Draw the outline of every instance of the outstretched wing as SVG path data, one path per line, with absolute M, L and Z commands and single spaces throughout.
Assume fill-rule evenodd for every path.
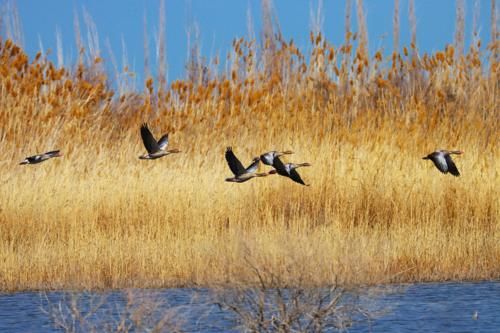
M 306 185 L 296 170 L 297 169 L 291 169 L 290 171 L 290 175 L 289 177 L 294 181 L 303 185 Z
M 140 131 L 143 143 L 146 149 L 149 154 L 157 152 L 160 150 L 158 143 L 153 136 L 148 127 L 146 123 L 144 123 L 141 127 Z
M 431 159 L 437 168 L 437 169 L 443 173 L 447 173 L 449 171 L 447 162 L 444 156 L 444 154 L 431 154 L 429 158 Z
M 50 156 L 51 157 L 58 155 L 60 152 L 60 150 L 53 150 L 55 151 L 50 151 L 43 154 Z
M 168 146 L 169 140 L 168 133 L 164 135 L 158 140 L 159 149 L 160 148 L 162 150 L 166 150 L 166 149 Z
M 268 152 L 261 155 L 260 158 L 263 163 L 267 165 L 272 165 L 273 163 L 273 156 L 274 156 L 273 152 Z
M 251 164 L 246 168 L 246 172 L 249 173 L 255 173 L 257 171 L 260 161 L 260 159 L 259 158 L 255 158 Z
M 225 155 L 226 160 L 231 170 L 236 177 L 246 173 L 246 170 L 238 159 L 234 154 L 232 150 L 232 147 L 227 147 Z
M 456 176 L 460 176 L 460 174 L 455 164 L 450 155 L 446 155 L 445 158 L 448 167 L 448 171 L 453 175 Z
M 279 157 L 274 157 L 273 164 L 273 166 L 276 170 L 279 175 L 286 176 L 290 176 L 285 166 Z

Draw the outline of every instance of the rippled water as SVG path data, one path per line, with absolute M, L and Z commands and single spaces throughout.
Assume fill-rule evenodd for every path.
M 347 330 L 351 332 L 491 332 L 500 333 L 500 281 L 498 282 L 415 284 L 396 289 L 375 299 L 376 308 L 386 309 L 387 313 L 379 316 L 370 321 L 357 324 Z M 204 289 L 165 289 L 145 292 L 149 301 L 161 301 L 163 307 L 173 309 L 172 320 L 185 319 L 181 324 L 182 330 L 188 332 L 210 332 L 233 331 L 236 323 L 231 314 L 210 303 L 211 291 Z M 57 305 L 62 299 L 69 299 L 68 293 L 54 292 L 43 294 L 31 292 L 0 294 L 0 332 L 62 332 L 54 328 L 53 320 L 42 310 L 50 308 L 48 304 Z M 91 301 L 98 302 L 105 296 L 105 302 L 93 316 L 92 320 L 112 323 L 119 318 L 125 307 L 127 295 L 123 292 L 111 292 L 103 294 L 81 294 L 79 306 L 88 307 Z M 477 312 L 477 318 L 473 317 Z

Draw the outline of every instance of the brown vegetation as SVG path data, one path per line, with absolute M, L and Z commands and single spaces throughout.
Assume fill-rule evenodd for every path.
M 319 34 L 311 34 L 312 50 L 308 57 L 278 34 L 270 35 L 260 46 L 265 52 L 256 52 L 256 41 L 235 40 L 227 72 L 213 70 L 217 65 L 191 62 L 189 80 L 177 80 L 164 90 L 164 82 L 147 79 L 145 92 L 113 92 L 99 57 L 73 68 L 58 68 L 41 53 L 31 60 L 20 47 L 6 39 L 0 42 L 0 290 L 72 288 L 158 287 L 231 282 L 251 276 L 242 259 L 249 255 L 260 265 L 266 265 L 285 281 L 291 264 L 314 274 L 314 284 L 348 281 L 354 283 L 500 278 L 500 180 L 498 61 L 481 53 L 476 44 L 458 58 L 452 45 L 434 54 L 417 54 L 416 44 L 385 59 L 381 52 L 370 58 L 365 48 L 356 48 L 357 36 L 348 31 L 344 45 L 334 47 Z M 289 161 L 310 161 L 313 166 L 300 172 L 310 187 L 303 187 L 279 176 L 256 179 L 242 185 L 223 182 L 231 174 L 222 156 L 227 145 L 235 147 L 244 161 L 271 149 L 294 149 Z M 154 132 L 167 132 L 183 153 L 156 161 L 142 161 L 136 158 L 144 151 L 139 135 L 139 125 L 147 120 Z M 455 160 L 462 177 L 445 176 L 420 158 L 436 148 L 463 149 L 466 153 Z M 66 156 L 35 166 L 20 167 L 16 164 L 27 155 L 60 148 Z M 494 54 L 499 46 L 493 43 L 486 51 Z

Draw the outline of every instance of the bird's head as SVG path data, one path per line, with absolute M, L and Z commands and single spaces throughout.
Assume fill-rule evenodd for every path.
M 267 172 L 264 173 L 256 173 L 255 176 L 258 177 L 265 177 L 271 174 Z
M 279 151 L 278 156 L 280 156 L 289 154 L 293 154 L 293 152 L 294 151 L 288 150 L 280 152 Z

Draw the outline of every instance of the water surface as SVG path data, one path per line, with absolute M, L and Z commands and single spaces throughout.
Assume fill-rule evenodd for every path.
M 384 309 L 384 313 L 377 316 L 371 320 L 357 323 L 346 330 L 350 332 L 500 332 L 500 281 L 494 282 L 460 283 L 437 283 L 417 284 L 394 288 L 390 291 L 373 299 L 369 297 L 361 298 L 378 309 Z M 179 325 L 183 332 L 237 332 L 235 315 L 213 304 L 213 295 L 210 289 L 166 289 L 143 291 L 144 300 L 150 303 L 157 302 L 162 305 L 151 312 L 151 318 L 157 318 L 168 313 L 172 321 L 180 321 Z M 51 292 L 43 294 L 36 292 L 22 292 L 18 293 L 0 293 L 0 332 L 63 332 L 64 330 L 54 328 L 54 320 L 45 311 L 57 309 L 59 303 L 70 305 L 71 295 L 63 292 Z M 78 300 L 77 305 L 86 312 L 92 305 L 99 304 L 98 310 L 88 318 L 101 325 L 104 323 L 115 324 L 125 312 L 139 309 L 126 306 L 127 296 L 126 292 L 114 291 L 105 293 L 87 293 L 75 294 Z M 139 292 L 134 291 L 136 301 L 139 305 L 142 300 L 138 299 Z

